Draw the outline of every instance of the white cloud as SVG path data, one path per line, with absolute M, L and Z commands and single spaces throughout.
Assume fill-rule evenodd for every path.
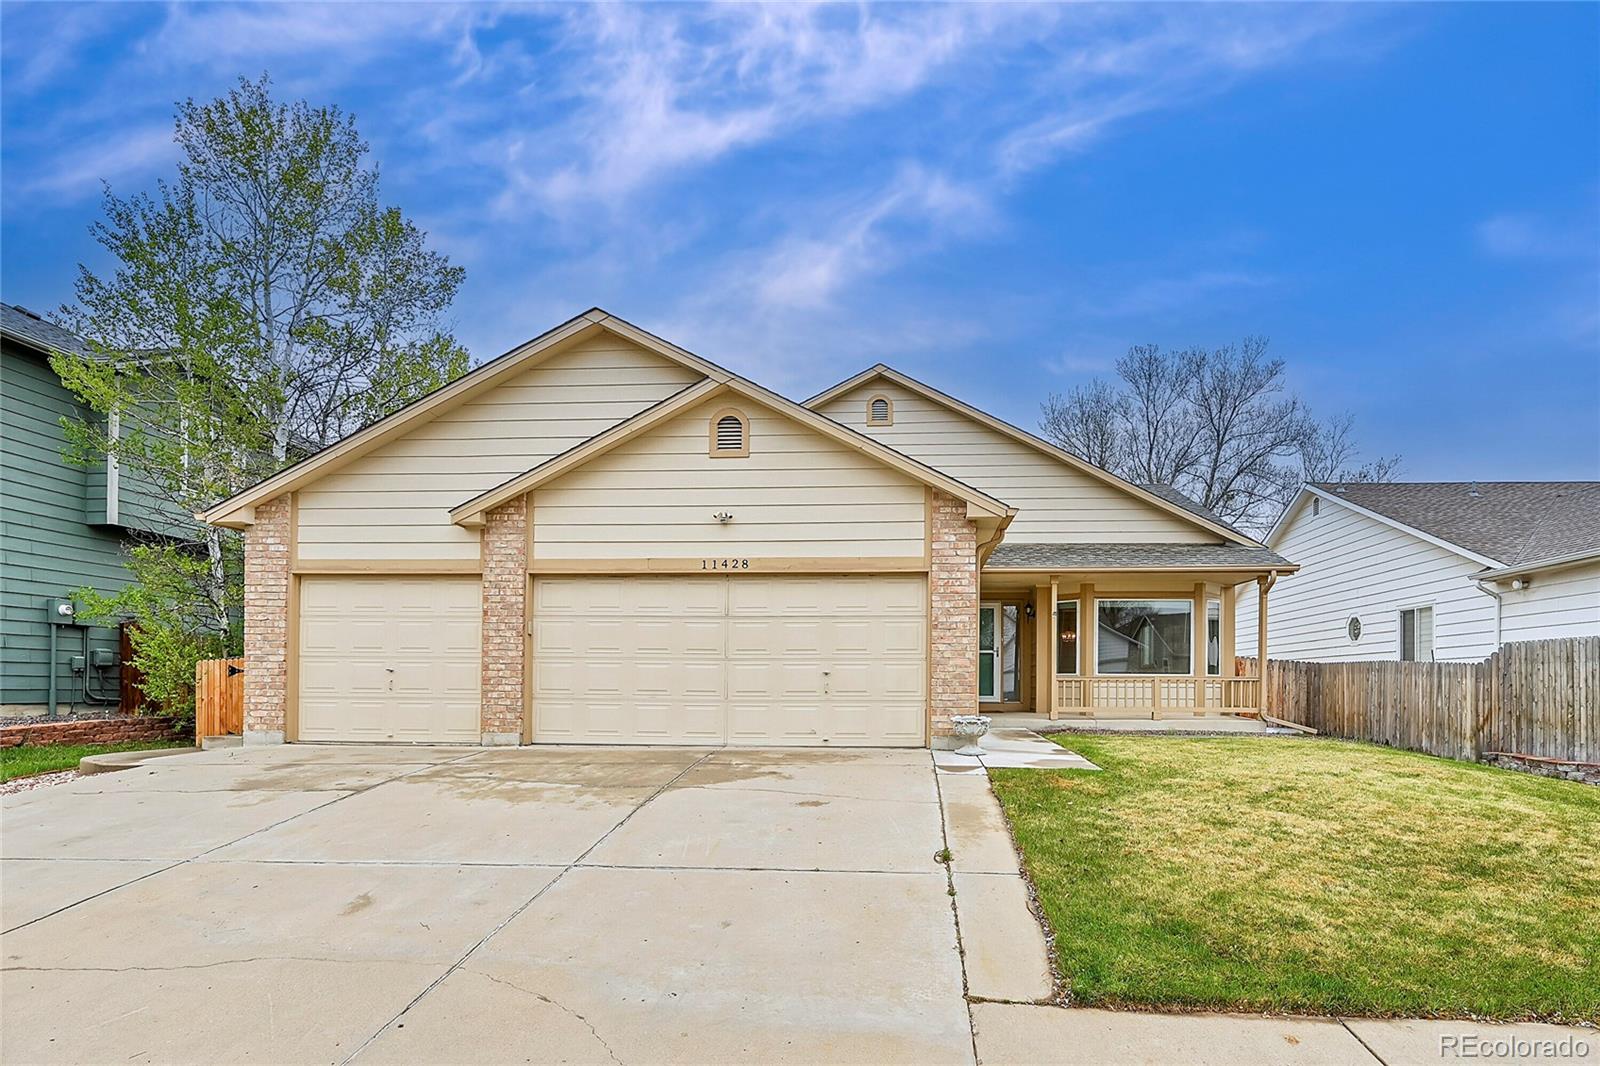
M 1261 289 L 1274 284 L 1274 279 L 1267 275 L 1244 271 L 1207 269 L 1176 276 L 1150 278 L 1084 303 L 1082 312 L 1099 317 L 1146 317 L 1171 311 L 1188 309 L 1203 301 L 1214 302 L 1242 292 Z
M 554 154 L 566 161 L 550 172 L 533 168 L 519 138 L 510 159 L 516 192 L 538 194 L 554 209 L 582 203 L 613 203 L 667 175 L 715 163 L 737 150 L 766 143 L 805 126 L 896 101 L 928 85 L 948 66 L 984 48 L 999 32 L 1022 21 L 1016 9 L 957 5 L 929 9 L 748 5 L 702 9 L 604 5 L 583 8 L 568 20 L 563 56 L 584 56 L 561 79 L 561 90 L 573 103 L 572 116 L 540 134 L 540 164 Z
M 866 276 L 882 272 L 903 261 L 917 243 L 927 244 L 954 230 L 970 231 L 990 218 L 991 208 L 980 192 L 916 165 L 905 165 L 886 185 L 855 206 L 814 212 L 825 221 L 820 226 L 793 230 L 734 268 L 733 284 L 750 292 L 754 303 L 766 308 L 814 308 L 826 305 L 844 288 Z M 909 228 L 915 233 L 909 238 L 895 232 Z
M 99 193 L 103 182 L 119 187 L 146 178 L 176 159 L 179 151 L 173 141 L 173 129 L 170 123 L 140 127 L 114 134 L 107 139 L 83 143 L 51 157 L 43 171 L 22 182 L 23 193 L 54 200 L 72 200 Z
M 1492 256 L 1516 259 L 1546 259 L 1579 256 L 1594 258 L 1597 234 L 1593 223 L 1558 225 L 1541 216 L 1529 213 L 1505 213 L 1488 218 L 1477 226 L 1476 235 L 1481 247 Z

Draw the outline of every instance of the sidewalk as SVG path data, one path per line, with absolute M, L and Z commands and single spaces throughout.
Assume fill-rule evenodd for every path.
M 1053 1002 L 1056 990 L 1043 931 L 1030 907 L 1028 890 L 1002 809 L 988 786 L 987 768 L 1059 768 L 1095 771 L 1093 764 L 1026 729 L 1008 724 L 983 739 L 984 756 L 970 758 L 936 750 L 934 755 L 976 1052 L 982 1064 L 1082 1064 L 1086 1066 L 1275 1066 L 1279 1064 L 1348 1064 L 1356 1066 L 1450 1063 L 1600 1063 L 1600 1033 L 1593 1029 L 1530 1023 L 1497 1025 L 1460 1021 L 1352 1019 L 1219 1014 L 1161 1014 L 1063 1007 Z

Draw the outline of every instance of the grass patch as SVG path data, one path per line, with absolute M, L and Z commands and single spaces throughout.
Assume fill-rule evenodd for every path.
M 81 759 L 87 756 L 115 751 L 136 751 L 191 746 L 185 741 L 135 741 L 106 744 L 29 745 L 0 749 L 0 782 L 45 773 L 77 768 Z
M 1099 765 L 1103 773 L 995 769 L 989 773 L 1056 935 L 1056 959 L 1076 1001 L 1100 1006 L 1596 1021 L 1600 1014 L 1600 788 L 1360 744 L 1325 740 L 1072 736 L 1057 739 Z

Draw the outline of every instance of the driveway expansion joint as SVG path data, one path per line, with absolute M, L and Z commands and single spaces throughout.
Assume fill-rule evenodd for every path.
M 402 1009 L 374 1032 L 353 1051 L 341 1061 L 341 1066 L 350 1063 L 453 974 L 464 969 L 469 959 L 566 876 L 573 868 L 630 820 L 643 808 L 670 788 L 673 784 L 709 758 L 713 752 L 708 751 L 680 771 L 671 779 L 654 790 L 552 878 L 468 948 L 466 952 L 405 1005 Z

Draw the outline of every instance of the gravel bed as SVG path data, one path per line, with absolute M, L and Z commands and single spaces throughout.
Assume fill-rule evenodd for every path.
M 0 795 L 18 793 L 70 781 L 80 776 L 80 772 L 76 768 L 62 771 L 42 773 L 14 779 L 0 784 Z

